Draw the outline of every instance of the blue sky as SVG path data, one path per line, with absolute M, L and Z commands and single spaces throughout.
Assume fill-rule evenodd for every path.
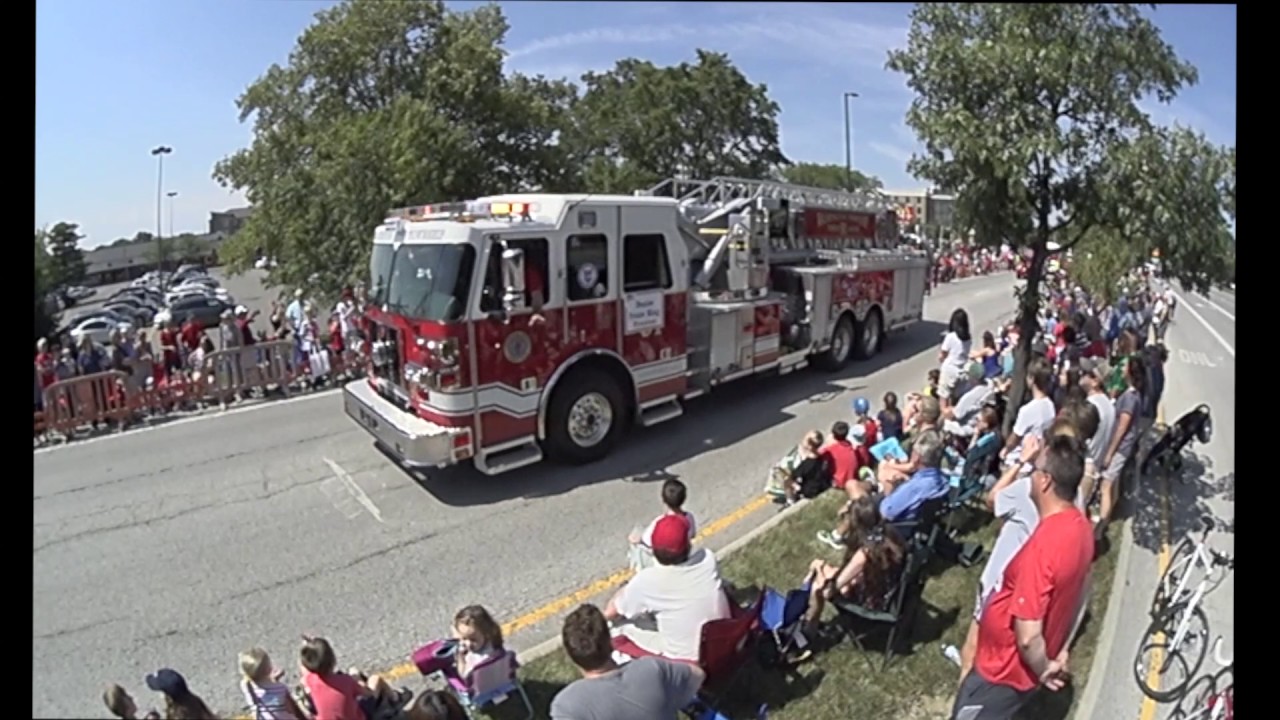
M 273 62 L 284 62 L 298 34 L 327 3 L 308 0 L 128 0 L 41 0 L 37 5 L 37 107 L 36 228 L 62 220 L 79 223 L 90 246 L 155 228 L 156 163 L 148 150 L 161 143 L 176 149 L 165 162 L 165 189 L 179 192 L 173 207 L 176 232 L 206 229 L 209 212 L 243 204 L 243 199 L 219 187 L 210 177 L 214 162 L 251 142 L 249 126 L 239 124 L 234 99 Z M 923 187 L 905 173 L 905 162 L 917 143 L 901 120 L 911 97 L 900 77 L 883 69 L 886 51 L 904 42 L 910 5 L 902 4 L 504 2 L 511 28 L 506 45 L 511 70 L 577 78 L 583 71 L 609 69 L 617 59 L 634 55 L 665 65 L 691 59 L 697 47 L 727 52 L 753 81 L 766 83 L 780 105 L 783 149 L 794 160 L 843 163 L 842 92 L 859 92 L 854 109 L 855 167 L 882 178 L 891 190 Z M 1236 14 L 1234 5 L 1169 5 L 1154 13 L 1168 41 L 1200 70 L 1200 84 L 1186 91 L 1172 107 L 1147 106 L 1160 122 L 1178 121 L 1201 130 L 1217 143 L 1235 144 Z

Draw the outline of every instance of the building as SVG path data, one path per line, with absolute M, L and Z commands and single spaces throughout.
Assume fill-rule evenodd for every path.
M 897 208 L 899 219 L 904 230 L 911 232 L 918 232 L 926 228 L 951 229 L 954 224 L 955 195 L 941 193 L 931 190 L 921 190 L 882 190 L 881 194 Z
M 85 253 L 86 269 L 86 285 L 98 285 L 129 281 L 158 268 L 161 247 L 156 239 L 150 239 L 143 242 L 131 243 L 96 248 Z M 196 262 L 209 266 L 218 265 L 217 253 L 227 236 L 219 232 L 202 235 L 183 235 L 173 238 L 165 238 L 166 265 L 172 268 L 183 262 Z
M 226 236 L 232 235 L 240 229 L 252 213 L 253 207 L 235 208 L 221 212 L 211 212 L 208 230 L 209 234 L 220 233 Z

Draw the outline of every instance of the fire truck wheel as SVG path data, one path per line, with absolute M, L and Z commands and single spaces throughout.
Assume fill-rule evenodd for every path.
M 555 392 L 548 407 L 547 418 L 547 442 L 549 454 L 555 459 L 572 464 L 591 462 L 605 457 L 619 438 L 625 425 L 626 405 L 622 391 L 611 376 L 594 368 L 582 368 L 565 378 Z
M 884 338 L 882 317 L 878 309 L 872 308 L 866 318 L 857 327 L 857 341 L 854 347 L 854 357 L 859 360 L 865 360 L 875 356 L 879 351 Z
M 828 350 L 817 358 L 817 364 L 821 369 L 830 372 L 840 371 L 850 360 L 854 347 L 856 335 L 854 322 L 851 315 L 846 312 L 840 318 L 832 335 L 831 344 Z

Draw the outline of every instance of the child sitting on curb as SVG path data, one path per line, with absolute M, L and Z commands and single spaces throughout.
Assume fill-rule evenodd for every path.
M 664 509 L 663 514 L 653 520 L 646 528 L 633 530 L 628 539 L 630 546 L 630 566 L 637 571 L 654 564 L 652 545 L 652 538 L 654 529 L 661 518 L 668 515 L 681 515 L 688 521 L 691 542 L 696 537 L 697 531 L 696 520 L 692 514 L 683 509 L 687 499 L 687 489 L 684 483 L 676 479 L 669 479 L 662 485 L 661 496 Z

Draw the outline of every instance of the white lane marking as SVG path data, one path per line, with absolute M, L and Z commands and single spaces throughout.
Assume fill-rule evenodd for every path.
M 386 524 L 379 509 L 367 495 L 351 475 L 335 461 L 326 457 L 321 459 L 330 467 L 336 479 L 340 481 L 351 498 L 362 507 L 380 523 Z M 349 514 L 348 519 L 352 519 Z
M 1202 315 L 1195 310 L 1191 303 L 1187 302 L 1182 296 L 1175 292 L 1174 296 L 1178 299 L 1179 305 L 1183 306 L 1187 312 L 1197 319 L 1215 340 L 1234 358 L 1234 348 L 1222 336 L 1217 330 L 1212 327 Z
M 130 429 L 122 433 L 103 435 L 62 444 L 43 447 L 34 450 L 34 455 L 68 450 L 103 441 L 117 440 L 147 432 L 166 429 L 196 422 L 222 419 L 230 416 L 284 406 L 325 397 L 338 393 L 342 388 L 332 388 L 325 390 L 278 400 L 268 400 L 252 405 L 229 409 L 225 411 L 194 415 L 153 425 Z
M 1221 314 L 1233 322 L 1236 320 L 1235 316 L 1213 301 L 1206 296 L 1205 295 L 1204 300 L 1207 305 Z
M 1190 365 L 1211 368 L 1219 367 L 1215 363 L 1206 353 L 1195 351 L 1190 351 L 1183 349 L 1178 349 L 1178 358 L 1180 362 Z

